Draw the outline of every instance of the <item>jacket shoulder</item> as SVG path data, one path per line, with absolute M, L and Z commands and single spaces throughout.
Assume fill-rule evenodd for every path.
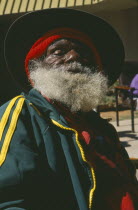
M 14 112 L 15 109 L 17 111 L 15 112 L 19 114 L 23 114 L 23 115 L 27 112 L 28 114 L 28 111 L 33 113 L 33 110 L 35 114 L 36 113 L 40 115 L 40 112 L 36 107 L 26 96 L 21 94 L 22 95 L 19 95 L 13 98 L 4 104 L 0 107 L 0 122 L 1 120 L 4 116 L 5 114 L 7 117 L 11 115 L 10 114 Z
M 37 144 L 41 141 L 41 133 L 45 133 L 44 132 L 48 126 L 48 125 L 45 120 L 46 119 L 43 119 L 36 107 L 23 95 L 19 95 L 9 101 L 2 106 L 0 108 L 0 166 L 4 163 L 8 153 L 10 147 L 11 151 L 13 149 L 22 142 L 33 142 L 34 145 Z M 35 138 L 40 133 L 37 131 L 41 131 L 39 136 L 39 140 Z
M 92 119 L 94 127 L 100 131 L 104 134 L 107 135 L 113 132 L 113 133 L 117 133 L 115 127 L 110 123 L 108 119 L 105 119 L 101 117 L 98 113 L 94 112 L 92 114 L 91 120 Z
M 22 108 L 25 100 L 25 99 L 23 95 L 19 95 L 15 97 L 4 104 L 0 107 L 0 120 L 5 113 L 6 117 L 9 113 L 10 114 L 11 111 L 15 108 L 19 108 L 19 106 L 21 110 L 21 106 Z

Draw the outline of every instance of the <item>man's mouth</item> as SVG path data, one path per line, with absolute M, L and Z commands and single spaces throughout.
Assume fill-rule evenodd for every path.
M 69 69 L 66 71 L 74 74 L 80 73 L 84 73 L 82 71 L 78 69 L 73 69 L 75 70 L 71 69 Z

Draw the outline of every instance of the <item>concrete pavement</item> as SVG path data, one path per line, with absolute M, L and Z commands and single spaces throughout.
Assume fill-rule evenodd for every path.
M 138 180 L 138 118 L 137 118 L 133 121 L 135 121 L 135 130 L 134 134 L 131 130 L 131 120 L 120 120 L 119 122 L 119 126 L 117 126 L 115 120 L 114 122 L 110 121 L 110 122 L 116 129 L 118 133 L 120 140 L 122 144 L 125 148 L 127 151 L 129 155 L 129 156 L 132 160 L 136 166 L 137 169 L 136 176 Z
M 124 146 L 128 153 L 131 158 L 138 158 L 138 118 L 136 118 L 135 121 L 135 130 L 134 134 L 131 130 L 131 120 L 120 120 L 119 123 L 121 125 L 117 126 L 116 123 L 117 122 L 114 122 L 110 121 L 111 124 L 113 124 L 117 131 L 123 146 Z

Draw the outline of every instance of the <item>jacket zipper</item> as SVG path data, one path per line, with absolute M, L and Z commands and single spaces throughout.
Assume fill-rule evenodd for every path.
M 52 119 L 53 124 L 63 129 L 73 131 L 75 133 L 77 146 L 78 146 L 83 160 L 85 162 L 88 164 L 91 170 L 91 174 L 93 179 L 94 185 L 92 189 L 90 190 L 89 197 L 89 210 L 93 209 L 92 208 L 93 195 L 96 188 L 96 179 L 94 170 L 87 161 L 85 155 L 83 148 L 79 141 L 78 134 L 78 132 L 74 129 L 65 127 L 56 121 Z

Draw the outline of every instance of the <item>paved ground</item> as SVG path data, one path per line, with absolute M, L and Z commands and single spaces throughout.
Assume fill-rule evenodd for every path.
M 111 122 L 113 121 L 109 122 L 114 125 L 117 131 L 120 138 L 120 140 L 127 151 L 129 153 L 130 157 L 134 158 L 138 158 L 138 118 L 136 118 L 135 121 L 135 130 L 134 134 L 131 130 L 131 120 L 123 120 L 119 121 L 119 126 L 116 125 L 116 122 Z
M 119 121 L 119 126 L 116 125 L 116 122 L 111 122 L 113 121 L 109 122 L 114 125 L 117 131 L 123 146 L 124 146 L 128 153 L 130 157 L 131 158 L 135 159 L 136 158 L 138 159 L 138 118 L 136 118 L 135 121 L 135 130 L 134 134 L 131 130 L 131 120 L 123 120 Z M 134 160 L 137 165 L 138 167 L 138 160 L 135 160 Z M 137 179 L 138 177 L 138 169 L 137 171 Z

